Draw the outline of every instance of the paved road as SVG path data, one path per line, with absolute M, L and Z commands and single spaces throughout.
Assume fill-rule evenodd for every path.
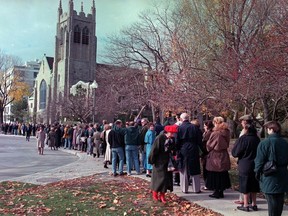
M 36 140 L 33 136 L 29 142 L 26 141 L 24 136 L 4 135 L 0 133 L 0 181 L 2 181 L 10 179 L 24 176 L 53 169 L 57 167 L 69 164 L 78 160 L 79 158 L 74 155 L 68 154 L 62 151 L 57 151 L 51 150 L 46 146 L 44 150 L 44 155 L 38 155 L 36 144 Z

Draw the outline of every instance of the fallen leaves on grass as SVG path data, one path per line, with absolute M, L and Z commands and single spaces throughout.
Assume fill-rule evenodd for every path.
M 175 215 L 219 216 L 219 214 L 183 199 L 172 193 L 167 193 L 167 204 L 153 201 L 149 185 L 150 183 L 140 178 L 128 177 L 112 177 L 102 174 L 98 174 L 91 176 L 53 183 L 43 186 L 36 186 L 23 189 L 20 183 L 15 183 L 15 187 L 12 182 L 7 183 L 6 187 L 0 184 L 0 188 L 3 186 L 6 190 L 11 189 L 4 194 L 0 194 L 0 199 L 3 204 L 0 208 L 0 214 L 33 215 L 90 215 L 96 212 L 99 215 L 109 214 L 110 215 L 132 215 L 136 214 L 145 215 Z M 66 205 L 62 204 L 66 201 Z M 61 203 L 58 205 L 54 204 Z

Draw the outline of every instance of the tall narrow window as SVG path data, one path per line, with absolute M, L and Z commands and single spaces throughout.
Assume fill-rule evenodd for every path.
M 83 30 L 82 35 L 82 44 L 89 44 L 89 30 L 86 26 Z
M 64 37 L 63 27 L 62 29 L 61 27 L 60 34 L 60 45 L 63 45 Z
M 46 94 L 47 86 L 45 80 L 42 80 L 40 86 L 40 101 L 39 99 L 40 105 L 40 109 L 45 109 L 46 107 Z
M 80 43 L 81 37 L 81 30 L 79 26 L 77 24 L 74 29 L 74 42 L 76 43 Z

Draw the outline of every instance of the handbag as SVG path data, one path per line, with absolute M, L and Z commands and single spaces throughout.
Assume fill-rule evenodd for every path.
M 271 143 L 270 141 L 270 146 L 271 146 L 270 150 L 270 154 L 269 161 L 266 162 L 263 167 L 262 172 L 264 176 L 270 176 L 276 173 L 278 169 L 277 168 L 276 156 L 274 147 L 275 143 L 271 144 Z
M 172 172 L 176 170 L 177 169 L 177 165 L 175 160 L 172 154 L 170 152 L 169 157 L 168 166 L 167 171 Z
M 273 160 L 269 161 L 268 161 L 264 164 L 262 172 L 263 172 L 264 176 L 270 176 L 276 173 L 277 171 L 277 166 L 275 161 Z

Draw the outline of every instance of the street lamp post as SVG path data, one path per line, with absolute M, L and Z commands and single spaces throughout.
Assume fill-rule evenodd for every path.
M 95 109 L 96 103 L 95 105 L 96 101 L 96 90 L 98 87 L 98 83 L 94 80 L 92 84 L 91 83 L 90 87 L 93 91 L 93 102 L 92 111 L 92 115 L 93 125 L 95 122 Z

